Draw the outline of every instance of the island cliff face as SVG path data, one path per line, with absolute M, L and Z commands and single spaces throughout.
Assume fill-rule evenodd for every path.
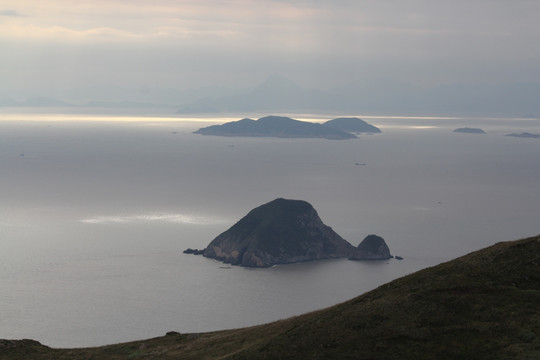
M 300 200 L 290 200 L 279 198 L 254 209 L 229 229 L 218 236 L 208 246 L 202 255 L 236 265 L 251 267 L 265 267 L 273 265 L 321 259 L 349 257 L 357 249 L 321 221 L 315 209 L 307 202 Z

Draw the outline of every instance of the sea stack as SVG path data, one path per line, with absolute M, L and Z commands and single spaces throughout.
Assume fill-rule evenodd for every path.
M 357 249 L 322 222 L 313 206 L 305 201 L 279 198 L 255 208 L 233 226 L 215 238 L 208 246 L 204 252 L 204 257 L 213 258 L 234 265 L 238 265 L 246 267 L 268 267 L 273 265 L 333 258 L 346 258 L 357 252 Z
M 355 253 L 348 259 L 353 260 L 383 260 L 393 258 L 388 247 L 383 238 L 373 234 L 367 236 L 358 246 Z

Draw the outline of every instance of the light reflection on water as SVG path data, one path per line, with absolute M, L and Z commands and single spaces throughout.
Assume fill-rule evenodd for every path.
M 226 219 L 201 215 L 180 214 L 160 213 L 147 213 L 149 214 L 129 215 L 120 215 L 98 216 L 81 219 L 79 221 L 83 223 L 94 224 L 126 223 L 138 223 L 142 222 L 146 223 L 155 222 L 166 222 L 182 224 L 208 225 L 213 224 L 220 224 L 228 222 Z

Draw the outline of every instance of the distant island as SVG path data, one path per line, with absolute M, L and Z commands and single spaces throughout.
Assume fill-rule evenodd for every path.
M 392 257 L 384 239 L 372 234 L 362 241 L 358 247 L 353 246 L 322 222 L 313 206 L 305 201 L 279 198 L 255 208 L 233 226 L 215 238 L 204 250 L 188 249 L 183 253 L 199 255 L 219 260 L 223 262 L 246 267 L 266 267 L 274 265 L 334 258 L 348 258 L 352 260 L 384 260 Z
M 267 137 L 294 138 L 320 138 L 336 140 L 353 139 L 357 138 L 354 134 L 335 128 L 325 126 L 321 124 L 295 120 L 288 117 L 276 116 L 267 116 L 256 120 L 246 118 L 236 121 L 230 122 L 220 125 L 214 125 L 200 129 L 194 132 L 195 134 L 221 136 Z
M 466 127 L 462 128 L 458 128 L 453 131 L 453 132 L 458 133 L 479 134 L 485 134 L 484 130 L 483 130 L 479 128 L 473 128 Z
M 360 133 L 381 133 L 380 129 L 368 123 L 361 119 L 354 117 L 348 117 L 344 118 L 337 118 L 323 123 L 323 125 L 334 128 L 349 132 Z
M 515 137 L 526 138 L 540 138 L 540 134 L 535 134 L 526 132 L 518 134 L 516 133 L 515 133 L 504 135 L 507 136 Z

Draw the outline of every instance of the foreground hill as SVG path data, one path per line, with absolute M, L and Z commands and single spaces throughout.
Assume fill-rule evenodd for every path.
M 0 359 L 242 359 L 470 359 L 540 359 L 540 235 L 529 239 L 500 243 L 459 258 L 396 280 L 344 303 L 322 310 L 264 325 L 241 329 L 198 334 L 183 334 L 171 333 L 166 336 L 147 340 L 87 349 L 52 349 L 31 341 L 0 341 Z
M 350 139 L 358 138 L 356 136 L 340 129 L 325 126 L 321 124 L 295 120 L 287 117 L 275 116 L 267 116 L 256 120 L 248 119 L 248 118 L 219 125 L 214 125 L 197 130 L 193 133 L 204 135 L 226 136 L 265 137 L 300 138 L 321 138 L 337 140 Z

